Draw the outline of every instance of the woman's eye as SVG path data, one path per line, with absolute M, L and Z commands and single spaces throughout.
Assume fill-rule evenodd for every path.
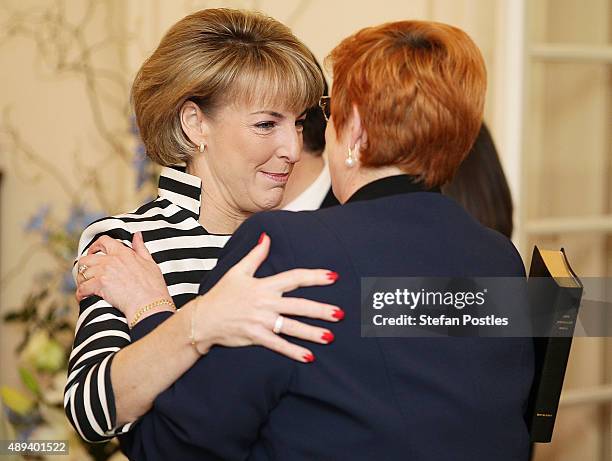
M 299 131 L 300 129 L 300 132 L 303 128 L 305 123 L 305 119 L 298 119 L 295 124 Z
M 275 127 L 275 122 L 267 121 L 266 122 L 262 122 L 255 124 L 256 128 L 264 130 L 267 130 Z

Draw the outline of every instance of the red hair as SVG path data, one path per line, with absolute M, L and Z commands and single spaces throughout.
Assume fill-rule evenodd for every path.
M 350 117 L 353 103 L 357 106 L 367 135 L 367 144 L 361 148 L 360 161 L 364 166 L 377 167 L 394 165 L 406 172 L 418 176 L 428 187 L 440 185 L 451 179 L 456 169 L 471 148 L 481 126 L 486 86 L 486 72 L 481 52 L 466 33 L 457 28 L 440 23 L 420 21 L 401 21 L 363 29 L 342 41 L 330 54 L 334 78 L 331 108 L 332 119 L 337 132 L 341 132 Z

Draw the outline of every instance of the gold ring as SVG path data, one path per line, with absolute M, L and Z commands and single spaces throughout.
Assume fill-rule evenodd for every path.
M 80 265 L 78 268 L 78 273 L 83 276 L 86 281 L 89 280 L 85 272 L 88 270 L 88 266 L 84 265 Z

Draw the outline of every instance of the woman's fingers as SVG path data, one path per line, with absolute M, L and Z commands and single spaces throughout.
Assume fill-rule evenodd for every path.
M 87 253 L 89 255 L 95 254 L 101 252 L 108 255 L 117 253 L 125 249 L 131 252 L 131 249 L 125 245 L 120 241 L 112 238 L 106 235 L 100 237 L 88 248 Z
M 334 335 L 330 330 L 313 326 L 290 318 L 283 318 L 283 324 L 280 333 L 300 339 L 321 344 L 330 344 L 334 339 Z
M 292 291 L 300 287 L 328 285 L 333 284 L 339 277 L 336 272 L 323 269 L 293 269 L 263 279 L 268 285 L 272 289 L 282 292 L 282 293 Z
M 102 263 L 108 261 L 103 258 L 109 258 L 109 256 L 97 254 L 98 255 L 87 255 L 79 258 L 77 265 L 77 275 L 76 280 L 77 286 L 81 285 L 84 282 L 93 278 L 101 272 Z
M 100 283 L 97 279 L 93 278 L 79 283 L 76 291 L 75 296 L 78 302 L 90 296 L 100 296 Z
M 260 236 L 258 244 L 245 256 L 231 269 L 233 270 L 237 270 L 249 276 L 253 276 L 256 271 L 268 255 L 270 246 L 270 238 L 264 231 Z
M 133 237 L 132 242 L 132 249 L 140 256 L 152 262 L 155 262 L 153 258 L 146 247 L 144 243 L 144 238 L 143 240 L 142 232 L 136 232 Z
M 77 269 L 82 266 L 86 266 L 90 268 L 100 264 L 108 255 L 94 254 L 91 255 L 85 255 L 78 259 Z
M 87 269 L 77 273 L 77 279 L 76 277 L 77 287 L 79 287 L 84 283 L 91 280 L 100 275 L 104 270 L 99 266 L 95 266 L 89 267 L 88 265 Z
M 282 338 L 270 331 L 264 330 L 256 341 L 255 343 L 300 362 L 307 363 L 314 361 L 315 358 L 311 351 L 298 345 L 292 343 Z
M 338 278 L 338 274 L 329 270 L 313 269 L 297 269 L 261 279 L 254 278 L 254 274 L 268 255 L 271 242 L 269 236 L 264 232 L 260 237 L 258 244 L 239 262 L 223 276 L 217 285 L 204 296 L 209 298 L 209 312 L 215 312 L 216 336 L 211 343 L 233 347 L 252 344 L 259 345 L 301 362 L 311 362 L 315 359 L 311 351 L 301 346 L 294 344 L 278 335 L 281 334 L 295 338 L 320 344 L 328 344 L 334 340 L 333 333 L 327 329 L 310 325 L 285 316 L 298 316 L 333 321 L 341 320 L 344 316 L 344 312 L 336 306 L 304 299 L 282 297 L 283 293 L 302 287 L 333 284 Z M 136 249 L 138 245 L 135 239 L 132 246 Z M 282 314 L 282 326 L 277 320 Z M 245 298 L 244 292 L 250 293 Z M 274 333 L 276 327 L 279 334 Z M 218 309 L 211 309 L 216 305 Z
M 278 313 L 286 315 L 306 317 L 328 321 L 336 322 L 344 318 L 344 311 L 336 305 L 321 303 L 316 301 L 300 298 L 286 297 L 282 297 L 278 299 L 278 304 L 273 306 Z

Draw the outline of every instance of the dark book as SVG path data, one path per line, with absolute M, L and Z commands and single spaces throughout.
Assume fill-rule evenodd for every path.
M 541 250 L 534 246 L 528 282 L 528 293 L 534 331 L 535 372 L 526 415 L 531 442 L 547 443 L 551 441 L 575 326 L 583 290 L 582 284 L 571 268 L 563 249 L 559 251 Z

